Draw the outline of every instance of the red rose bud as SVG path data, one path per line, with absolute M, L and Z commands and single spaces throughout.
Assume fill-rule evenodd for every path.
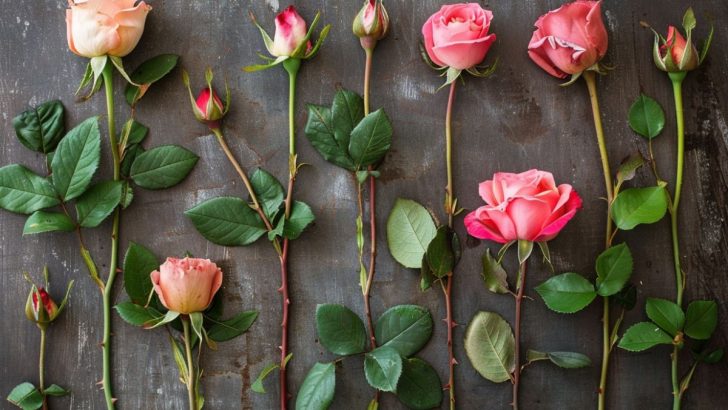
M 230 92 L 226 83 L 226 99 L 224 103 L 214 90 L 212 84 L 213 74 L 211 70 L 207 69 L 205 75 L 206 77 L 207 87 L 201 91 L 196 99 L 193 96 L 190 86 L 189 75 L 183 71 L 183 81 L 188 90 L 194 114 L 197 120 L 206 124 L 213 130 L 219 130 L 221 126 L 220 121 L 228 112 L 230 104 Z
M 377 41 L 383 39 L 387 35 L 389 27 L 389 17 L 387 12 L 383 5 L 382 0 L 366 0 L 364 5 L 354 20 L 353 25 L 353 34 L 360 38 L 362 46 L 365 50 L 372 50 L 376 45 Z
M 660 40 L 655 42 L 654 56 L 657 67 L 662 70 L 669 72 L 688 71 L 693 70 L 699 66 L 699 55 L 696 48 L 691 41 L 689 44 L 676 27 L 669 25 L 667 37 L 664 41 Z
M 45 289 L 41 287 L 39 288 L 33 285 L 27 301 L 25 310 L 26 316 L 29 320 L 37 324 L 39 327 L 44 328 L 60 314 L 60 310 Z

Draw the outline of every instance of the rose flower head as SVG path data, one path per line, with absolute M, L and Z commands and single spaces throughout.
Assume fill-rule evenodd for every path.
M 208 308 L 222 283 L 223 274 L 220 268 L 208 259 L 194 258 L 187 257 L 182 259 L 169 257 L 157 270 L 153 271 L 150 275 L 154 290 L 162 303 L 169 310 L 183 314 L 187 314 L 204 311 Z

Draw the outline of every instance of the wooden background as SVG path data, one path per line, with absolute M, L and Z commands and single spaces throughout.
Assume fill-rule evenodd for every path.
M 557 271 L 575 270 L 589 276 L 603 241 L 604 210 L 602 178 L 586 88 L 582 80 L 565 89 L 528 59 L 526 49 L 536 17 L 560 5 L 560 1 L 500 1 L 485 1 L 496 17 L 491 28 L 499 37 L 488 58 L 500 57 L 499 68 L 491 79 L 467 78 L 457 95 L 454 116 L 455 187 L 461 205 L 470 209 L 480 204 L 476 185 L 497 171 L 521 171 L 534 167 L 552 171 L 560 183 L 572 183 L 584 198 L 584 209 L 550 246 Z M 159 257 L 189 252 L 216 260 L 225 270 L 224 292 L 228 311 L 260 309 L 261 315 L 249 333 L 203 354 L 203 389 L 208 409 L 268 409 L 277 406 L 275 378 L 267 380 L 268 395 L 253 394 L 248 386 L 264 366 L 277 358 L 280 313 L 278 264 L 270 245 L 263 240 L 247 248 L 223 248 L 206 242 L 182 213 L 202 200 L 223 194 L 242 195 L 243 188 L 211 135 L 194 119 L 178 72 L 156 85 L 140 104 L 137 119 L 152 128 L 148 144 L 178 143 L 202 157 L 189 179 L 173 189 L 157 192 L 138 190 L 132 207 L 123 213 L 122 252 L 133 239 L 154 250 Z M 308 21 L 321 9 L 323 22 L 333 24 L 331 34 L 317 59 L 305 63 L 299 78 L 299 101 L 296 117 L 301 161 L 313 165 L 302 168 L 295 195 L 313 206 L 318 223 L 292 246 L 292 352 L 290 387 L 294 393 L 312 363 L 333 358 L 316 341 L 313 317 L 316 303 L 342 303 L 362 313 L 356 265 L 354 184 L 347 173 L 323 161 L 301 133 L 306 120 L 303 102 L 329 103 L 337 86 L 361 90 L 363 54 L 349 27 L 362 2 L 312 0 L 297 4 Z M 129 69 L 159 53 L 177 53 L 198 85 L 207 66 L 229 79 L 234 105 L 224 123 L 233 151 L 247 168 L 262 166 L 284 179 L 287 167 L 287 79 L 282 68 L 249 75 L 239 69 L 258 60 L 254 52 L 265 50 L 258 33 L 246 17 L 249 9 L 272 31 L 274 14 L 287 5 L 277 0 L 253 1 L 154 0 L 142 42 L 125 61 Z M 35 381 L 39 332 L 22 314 L 28 288 L 20 272 L 39 274 L 45 263 L 51 268 L 53 296 L 59 297 L 68 279 L 78 280 L 67 311 L 50 329 L 46 380 L 73 389 L 73 396 L 51 401 L 55 408 L 102 409 L 102 395 L 95 383 L 100 379 L 100 295 L 86 273 L 71 233 L 21 237 L 24 217 L 0 211 L 0 315 L 0 393 L 4 398 L 19 381 Z M 706 35 L 710 19 L 717 25 L 713 46 L 706 64 L 687 78 L 685 86 L 687 133 L 686 178 L 682 211 L 682 254 L 688 279 L 686 299 L 711 298 L 719 300 L 721 320 L 715 343 L 724 346 L 728 343 L 727 274 L 728 127 L 725 108 L 728 103 L 728 8 L 723 0 L 694 0 L 699 37 Z M 392 34 L 375 50 L 372 105 L 385 107 L 396 129 L 392 148 L 381 170 L 378 209 L 380 244 L 386 243 L 385 220 L 396 197 L 413 198 L 440 211 L 444 184 L 443 131 L 447 91 L 435 92 L 443 80 L 419 60 L 418 47 L 422 22 L 439 7 L 440 1 L 388 1 Z M 68 128 L 85 118 L 105 112 L 101 93 L 86 103 L 75 103 L 73 94 L 87 62 L 67 50 L 64 18 L 66 1 L 0 1 L 0 59 L 1 165 L 19 161 L 40 172 L 43 158 L 25 149 L 14 136 L 11 118 L 31 105 L 59 97 L 66 105 Z M 661 101 L 668 114 L 667 128 L 655 146 L 663 176 L 672 181 L 675 131 L 670 81 L 651 63 L 652 34 L 637 24 L 643 19 L 660 28 L 681 22 L 687 1 L 611 1 L 602 7 L 611 42 L 605 62 L 616 68 L 598 81 L 612 166 L 644 144 L 626 125 L 628 107 L 641 90 Z M 544 265 L 533 264 L 524 315 L 524 348 L 582 351 L 596 363 L 591 368 L 567 371 L 540 362 L 526 370 L 522 388 L 523 409 L 582 409 L 595 407 L 601 349 L 600 302 L 573 316 L 550 313 L 531 288 L 549 277 Z M 114 318 L 114 385 L 120 409 L 183 409 L 187 404 L 164 330 L 142 331 Z M 668 346 L 638 354 L 615 350 L 610 374 L 609 401 L 613 409 L 664 409 L 671 405 Z M 382 245 L 372 299 L 375 316 L 395 304 L 414 303 L 426 306 L 437 320 L 434 336 L 421 354 L 446 378 L 442 293 L 418 291 L 418 275 L 397 265 Z M 667 219 L 619 236 L 633 248 L 639 305 L 625 317 L 626 325 L 644 319 L 644 299 L 649 296 L 672 298 L 675 290 Z M 454 293 L 456 321 L 466 324 L 477 310 L 493 310 L 512 320 L 513 299 L 488 293 L 480 281 L 480 260 L 485 244 L 467 249 L 457 271 Z M 510 385 L 486 382 L 471 367 L 462 348 L 463 327 L 456 328 L 457 394 L 460 409 L 509 408 Z M 724 360 L 719 366 L 700 366 L 684 406 L 691 409 L 716 409 L 726 406 L 728 369 Z M 373 393 L 366 387 L 360 360 L 350 359 L 337 372 L 335 408 L 364 408 Z M 84 233 L 98 262 L 107 260 L 109 226 Z M 383 409 L 402 407 L 393 396 L 384 394 Z M 126 107 L 118 94 L 118 122 L 124 121 Z M 634 183 L 651 184 L 651 176 L 643 170 Z M 111 156 L 105 146 L 103 172 L 107 175 Z

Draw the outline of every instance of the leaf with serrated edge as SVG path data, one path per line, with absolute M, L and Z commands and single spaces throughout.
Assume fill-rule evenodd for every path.
M 45 178 L 38 175 L 21 165 L 16 164 L 12 164 L 0 168 L 0 207 L 11 212 L 26 214 L 31 214 L 38 210 L 58 205 L 60 202 L 52 184 Z
M 246 202 L 238 198 L 230 197 L 219 197 L 204 202 L 185 212 L 192 221 L 198 231 L 208 240 L 214 243 L 225 246 L 243 246 L 253 243 L 266 232 L 265 226 L 257 213 L 250 208 Z
M 412 200 L 398 198 L 387 220 L 387 240 L 390 252 L 395 260 L 406 267 L 420 269 L 428 245 L 435 236 L 437 229 L 431 215 L 423 206 Z
M 182 147 L 174 145 L 161 146 L 156 147 L 137 156 L 132 165 L 130 171 L 130 176 L 136 184 L 145 189 L 162 189 L 171 187 L 181 182 L 189 173 L 198 161 L 199 157 L 190 151 Z
M 7 398 L 8 401 L 24 410 L 33 410 L 41 408 L 43 401 L 43 396 L 33 384 L 25 382 L 16 386 L 10 393 Z
M 546 304 L 550 309 L 560 313 L 574 313 L 580 311 L 591 303 L 596 296 L 593 284 L 580 275 L 575 273 L 565 273 L 551 278 L 539 285 L 535 289 L 541 296 Z
M 33 234 L 57 231 L 69 232 L 74 230 L 76 226 L 74 222 L 65 214 L 56 212 L 36 211 L 27 219 L 23 229 L 23 235 Z
M 623 349 L 634 352 L 639 352 L 660 344 L 672 344 L 673 339 L 655 324 L 650 322 L 641 322 L 629 327 L 620 340 L 618 346 Z
M 501 265 L 493 257 L 490 252 L 490 249 L 486 249 L 486 251 L 483 255 L 482 260 L 482 265 L 483 269 L 481 273 L 482 278 L 485 285 L 488 290 L 494 293 L 504 294 L 509 293 L 509 289 L 507 281 L 507 274 Z
M 365 376 L 369 384 L 373 387 L 382 391 L 389 392 L 394 392 L 402 372 L 402 361 L 401 357 L 397 351 L 389 347 L 384 346 L 376 349 L 366 354 L 364 364 Z
M 403 370 L 398 383 L 396 393 L 398 399 L 410 409 L 422 410 L 438 408 L 442 402 L 443 392 L 440 379 L 434 368 L 426 362 L 418 358 L 411 358 L 403 361 Z
M 121 181 L 105 181 L 94 185 L 76 200 L 76 212 L 79 224 L 83 227 L 88 228 L 92 228 L 97 226 L 103 222 L 116 208 L 119 204 L 122 198 L 123 184 Z
M 356 168 L 360 169 L 369 165 L 375 164 L 381 161 L 389 149 L 391 144 L 393 130 L 389 119 L 383 110 L 379 109 L 369 114 L 352 130 L 349 145 L 349 154 L 353 161 Z
M 690 337 L 697 340 L 705 340 L 709 339 L 715 330 L 718 322 L 718 307 L 715 301 L 698 300 L 690 303 L 688 307 L 684 329 L 686 334 Z
M 302 383 L 296 399 L 295 410 L 324 410 L 328 408 L 333 400 L 335 391 L 335 363 L 316 363 L 308 373 Z
M 219 342 L 227 341 L 239 336 L 246 332 L 258 317 L 258 311 L 244 311 L 230 319 L 222 321 L 218 321 L 208 318 L 208 319 L 212 324 L 207 331 L 207 336 L 214 341 Z
M 658 186 L 657 187 L 639 188 L 631 188 L 619 193 L 614 201 L 612 209 L 612 218 L 619 229 L 624 230 L 630 230 L 641 224 L 651 224 L 657 222 L 663 218 L 667 211 L 668 205 L 666 192 L 664 187 Z
M 379 345 L 393 348 L 403 357 L 408 357 L 418 352 L 427 342 L 431 336 L 433 328 L 433 322 L 432 317 L 427 309 L 423 307 L 415 305 L 399 305 L 391 308 L 384 312 L 377 321 L 375 325 L 375 333 L 377 341 Z
M 53 151 L 63 135 L 64 125 L 64 108 L 60 100 L 54 100 L 45 102 L 36 107 L 26 111 L 15 117 L 12 121 L 17 137 L 23 145 L 32 150 L 43 153 L 48 153 Z
M 678 332 L 682 330 L 685 323 L 685 315 L 680 306 L 668 300 L 657 298 L 648 298 L 646 302 L 646 310 L 648 318 L 668 333 L 674 337 Z
M 488 380 L 497 383 L 503 382 L 511 379 L 511 374 L 515 368 L 514 352 L 515 348 L 515 340 L 510 325 L 497 313 L 480 311 L 474 316 L 466 330 L 464 340 L 465 351 L 472 365 L 479 374 Z
M 364 324 L 356 314 L 346 307 L 342 305 L 332 304 L 322 304 L 317 306 L 315 318 L 316 322 L 316 328 L 319 340 L 325 348 L 335 354 L 345 356 L 364 352 L 367 339 L 366 332 Z
M 83 122 L 70 131 L 60 142 L 55 152 L 52 163 L 52 181 L 58 193 L 66 202 L 81 195 L 87 188 L 98 166 L 100 158 L 100 134 L 97 117 L 92 117 Z
M 597 281 L 596 279 L 597 289 L 597 293 L 602 296 L 610 296 L 619 292 L 629 280 L 631 276 L 633 268 L 633 260 L 630 249 L 625 242 L 611 247 L 600 254 L 597 259 L 596 263 Z

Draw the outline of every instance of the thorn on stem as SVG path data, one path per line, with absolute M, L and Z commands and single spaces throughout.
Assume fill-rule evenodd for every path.
M 459 365 L 459 362 L 453 357 L 451 361 L 452 364 L 455 365 Z

